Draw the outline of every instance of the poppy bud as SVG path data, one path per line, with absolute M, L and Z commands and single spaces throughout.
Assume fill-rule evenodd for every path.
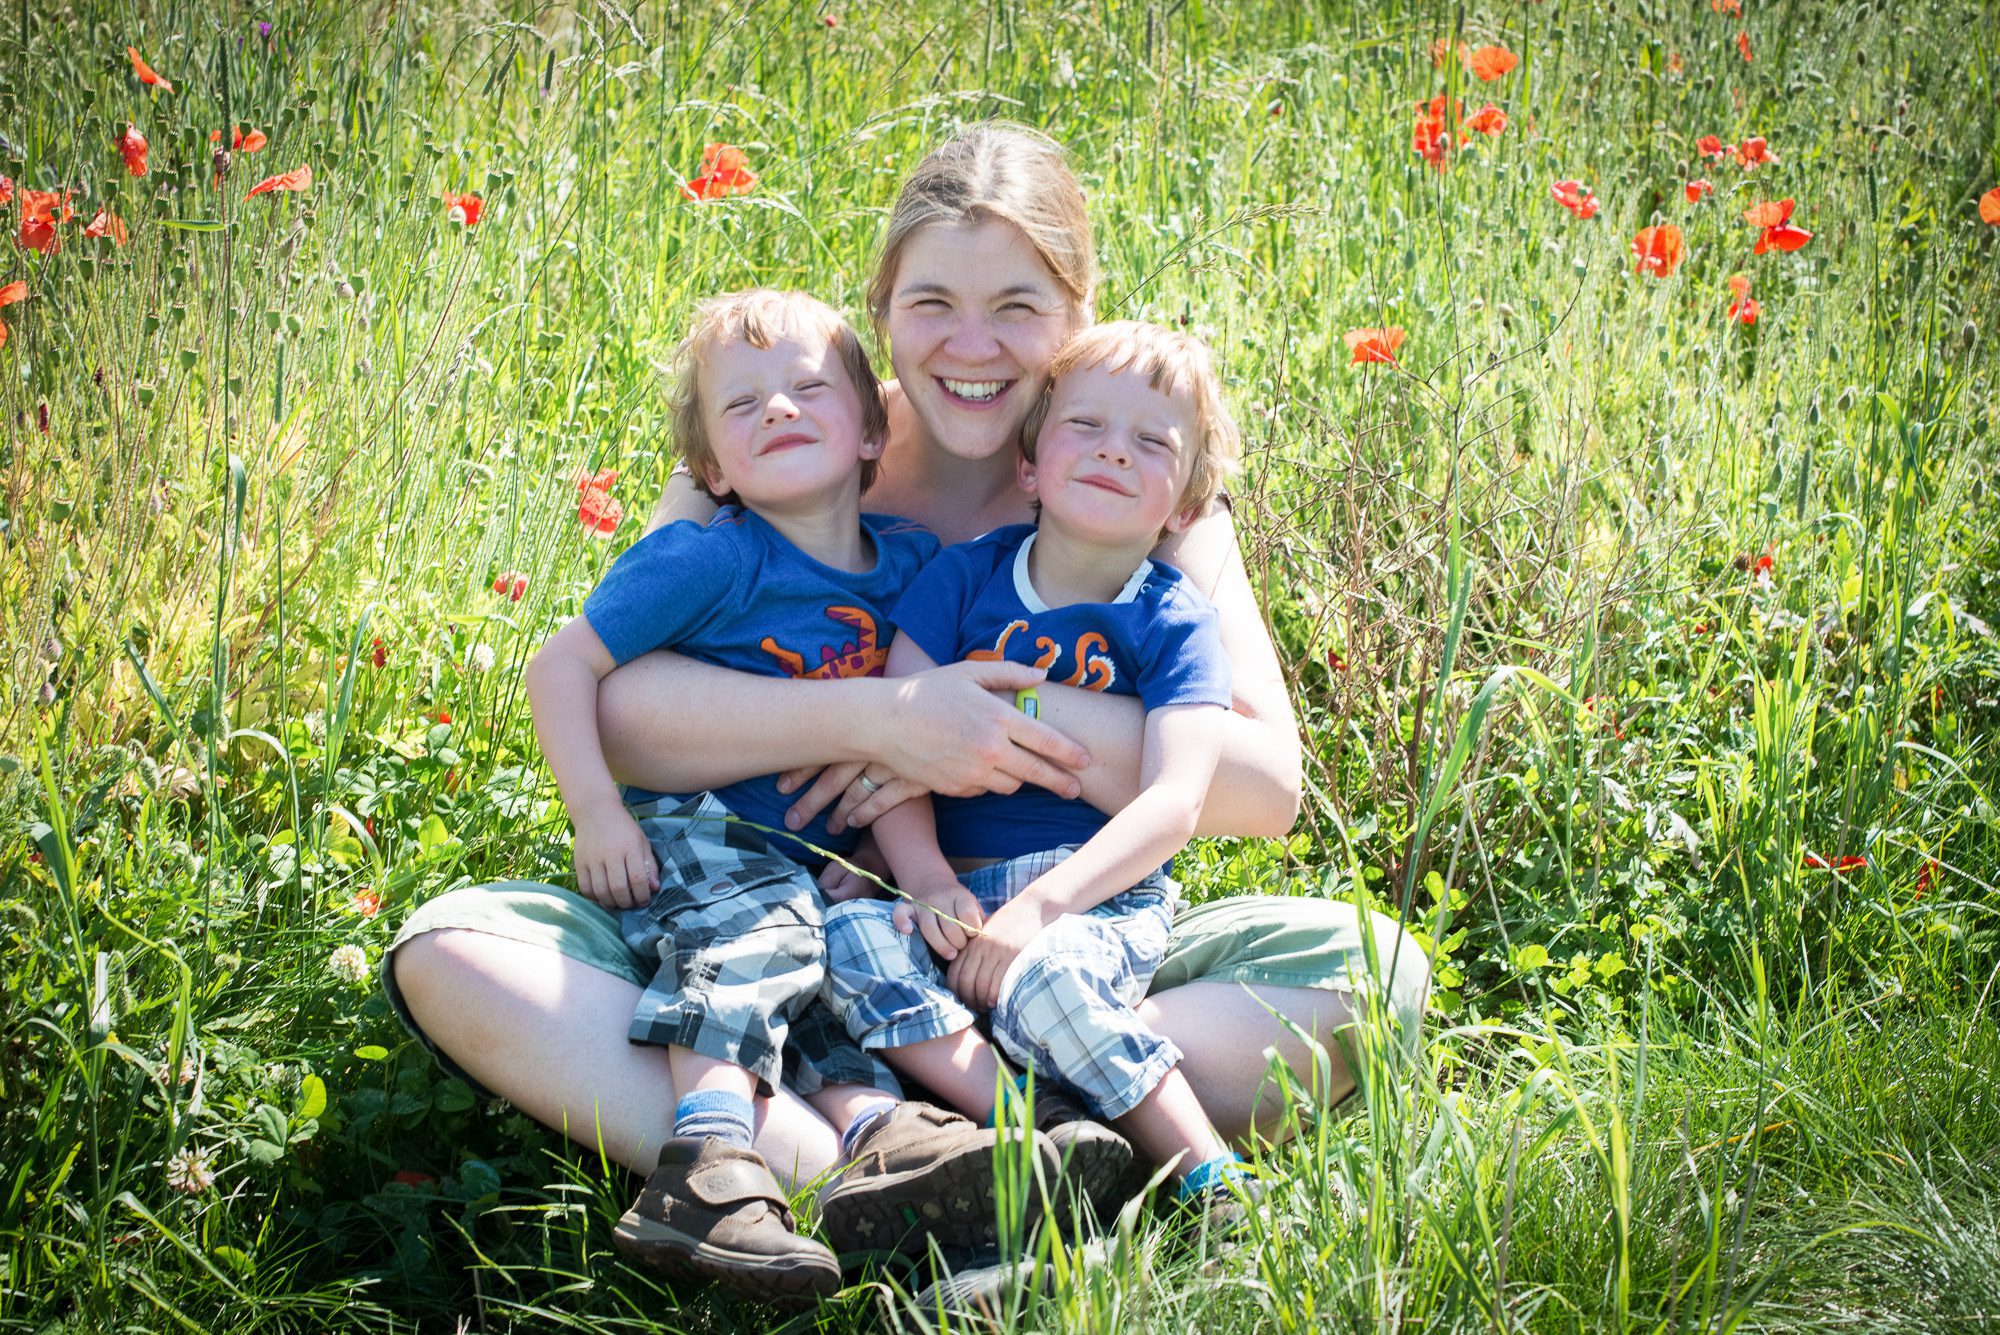
M 356 295 L 354 287 L 347 280 L 342 280 L 336 285 L 335 292 L 337 296 L 343 300 L 350 301 L 354 300 Z
M 218 185 L 227 177 L 231 164 L 231 156 L 228 150 L 218 147 L 213 154 L 212 163 L 215 179 Z
M 449 211 L 447 217 L 449 222 L 458 226 L 464 226 L 467 222 L 467 215 L 465 209 L 459 205 L 454 205 Z
M 1495 309 L 1504 321 L 1510 321 L 1517 315 L 1514 309 L 1509 303 L 1501 302 L 1496 304 Z
M 39 689 L 38 697 L 41 704 L 45 705 L 52 704 L 56 698 L 56 692 L 52 683 L 45 681 Z
M 1835 407 L 1842 412 L 1850 411 L 1855 402 L 1856 394 L 1854 387 L 1850 385 L 1843 390 L 1836 400 Z
M 1976 322 L 1968 319 L 1963 325 L 1961 331 L 1961 337 L 1968 351 L 1976 347 L 1979 335 L 1979 328 Z

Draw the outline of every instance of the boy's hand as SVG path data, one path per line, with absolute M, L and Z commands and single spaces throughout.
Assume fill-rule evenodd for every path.
M 908 897 L 894 910 L 893 921 L 899 931 L 908 934 L 919 927 L 931 949 L 943 960 L 953 961 L 977 935 L 981 927 L 982 917 L 976 898 L 954 879 L 940 881 L 908 892 Z
M 659 887 L 658 863 L 643 830 L 628 812 L 621 806 L 572 818 L 576 829 L 573 857 L 579 892 L 607 909 L 628 909 L 645 904 Z
M 1002 980 L 1018 956 L 1053 919 L 1045 915 L 1038 901 L 1017 897 L 995 911 L 972 941 L 947 970 L 946 982 L 966 1005 L 978 1010 L 991 1010 L 998 1002 Z
M 886 862 L 872 835 L 864 835 L 854 851 L 843 861 L 829 861 L 818 877 L 818 886 L 824 900 L 830 903 L 862 898 L 881 898 L 883 893 L 878 884 L 860 873 L 864 872 L 878 879 L 886 878 L 888 871 Z

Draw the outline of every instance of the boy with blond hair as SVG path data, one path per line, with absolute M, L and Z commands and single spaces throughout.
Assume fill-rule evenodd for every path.
M 1165 952 L 1179 889 L 1164 870 L 1193 834 L 1217 761 L 1221 722 L 1232 696 L 1214 608 L 1177 572 L 1148 558 L 1163 536 L 1186 528 L 1218 492 L 1238 442 L 1208 352 L 1198 341 L 1149 323 L 1117 322 L 1080 331 L 1054 359 L 1045 395 L 1023 425 L 1020 484 L 1036 498 L 1039 518 L 949 549 L 927 567 L 898 604 L 888 675 L 920 672 L 939 662 L 1001 658 L 1045 668 L 1051 681 L 1140 697 L 1146 708 L 1141 793 L 1115 816 L 1033 786 L 1008 794 L 910 799 L 879 818 L 873 828 L 904 900 L 842 902 L 828 913 L 828 1000 L 859 1043 L 975 1117 L 1009 1121 L 1005 1104 L 1030 1071 L 1038 1085 L 1038 1125 L 1057 1131 L 1039 1105 L 1056 1103 L 1070 1179 L 1102 1207 L 1131 1160 L 1131 1144 L 1101 1127 L 1080 1133 L 1069 1093 L 1174 1172 L 1182 1198 L 1217 1204 L 1239 1168 L 1179 1069 L 1180 1051 L 1135 1013 Z M 1018 704 L 1034 713 L 1035 692 L 1022 691 Z M 975 1022 L 990 1019 L 991 1043 Z
M 620 916 L 627 946 L 659 967 L 631 1022 L 631 1041 L 666 1046 L 677 1097 L 674 1130 L 638 1200 L 613 1233 L 619 1251 L 648 1265 L 701 1272 L 757 1296 L 827 1296 L 842 1286 L 835 1254 L 797 1231 L 784 1193 L 753 1146 L 753 1098 L 786 1080 L 841 1133 L 846 1174 L 819 1199 L 829 1236 L 846 1251 L 918 1210 L 942 1244 L 974 1246 L 994 1235 L 993 1134 L 935 1107 L 899 1102 L 894 1075 L 859 1049 L 819 1001 L 824 973 L 823 903 L 815 882 L 827 850 L 851 852 L 856 835 L 829 836 L 823 817 L 788 836 L 782 818 L 791 801 L 770 775 L 691 795 L 619 791 L 606 766 L 597 726 L 598 684 L 616 666 L 659 647 L 737 670 L 813 678 L 879 675 L 895 628 L 890 609 L 938 545 L 920 526 L 859 510 L 888 433 L 879 387 L 855 333 L 833 309 L 803 294 L 754 289 L 703 302 L 682 351 L 673 414 L 675 441 L 694 479 L 725 504 L 708 524 L 672 523 L 640 539 L 615 563 L 575 617 L 542 647 L 526 673 L 537 734 L 574 826 L 578 890 Z

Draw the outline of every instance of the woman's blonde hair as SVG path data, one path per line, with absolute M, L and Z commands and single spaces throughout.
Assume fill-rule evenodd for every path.
M 740 339 L 759 349 L 769 349 L 780 337 L 816 334 L 835 349 L 860 402 L 862 435 L 867 440 L 887 440 L 888 420 L 880 386 L 860 339 L 843 315 L 818 299 L 800 292 L 752 288 L 708 298 L 697 305 L 689 333 L 675 351 L 673 365 L 675 380 L 670 400 L 672 442 L 701 490 L 715 496 L 708 477 L 717 462 L 706 427 L 699 391 L 699 371 L 703 357 L 720 343 Z M 878 464 L 864 459 L 859 470 L 863 492 L 873 484 Z
M 1240 450 L 1240 432 L 1227 407 L 1209 349 L 1196 338 L 1155 324 L 1135 321 L 1116 321 L 1080 331 L 1061 347 L 1050 365 L 1048 381 L 1022 423 L 1021 452 L 1029 461 L 1034 461 L 1036 442 L 1062 377 L 1081 370 L 1095 369 L 1144 376 L 1152 389 L 1190 404 L 1195 426 L 1188 477 L 1177 510 L 1201 510 L 1219 494 L 1228 475 L 1234 470 Z
M 930 152 L 907 179 L 891 214 L 881 252 L 867 290 L 867 305 L 879 338 L 886 320 L 903 251 L 915 232 L 932 223 L 977 223 L 996 218 L 1020 229 L 1066 295 L 1082 324 L 1091 320 L 1095 283 L 1092 231 L 1081 188 L 1068 165 L 1062 148 L 1045 134 L 1008 122 L 988 121 L 976 125 Z

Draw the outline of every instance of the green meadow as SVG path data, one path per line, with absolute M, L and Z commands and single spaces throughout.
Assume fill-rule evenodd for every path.
M 1038 1238 L 1054 1291 L 999 1313 L 1004 1329 L 1123 1331 L 1963 1331 L 2000 1326 L 1999 828 L 2000 500 L 1994 484 L 2000 233 L 1979 211 L 2000 178 L 2000 9 L 1977 0 L 1621 0 L 1617 4 L 1159 0 L 352 4 L 24 3 L 0 16 L 1 283 L 21 282 L 0 364 L 0 1331 L 938 1330 L 889 1274 L 813 1311 L 764 1307 L 623 1266 L 609 1235 L 634 1186 L 617 1167 L 440 1073 L 387 1011 L 372 970 L 412 905 L 458 884 L 569 877 L 568 824 L 535 748 L 520 669 L 640 529 L 671 465 L 661 368 L 697 298 L 752 283 L 809 288 L 855 314 L 894 191 L 928 147 L 982 117 L 1038 125 L 1068 145 L 1098 230 L 1101 315 L 1185 325 L 1215 347 L 1246 436 L 1234 516 L 1289 676 L 1307 751 L 1306 799 L 1289 841 L 1203 841 L 1180 864 L 1192 899 L 1255 891 L 1358 898 L 1400 916 L 1434 954 L 1437 986 L 1415 1058 L 1363 1028 L 1362 1098 L 1329 1108 L 1274 1071 L 1294 1135 L 1255 1154 L 1265 1202 L 1233 1244 L 1188 1238 L 1142 1202 L 1089 1257 Z M 749 190 L 690 200 L 709 143 L 741 148 Z M 1755 205 L 1790 199 L 1806 242 L 1744 222 Z M 1349 330 L 1401 329 L 1392 361 L 1356 361 Z M 1506 47 L 1519 64 L 1484 82 L 1455 45 Z M 142 178 L 120 152 L 128 124 L 148 143 Z M 251 187 L 306 168 L 303 189 Z

